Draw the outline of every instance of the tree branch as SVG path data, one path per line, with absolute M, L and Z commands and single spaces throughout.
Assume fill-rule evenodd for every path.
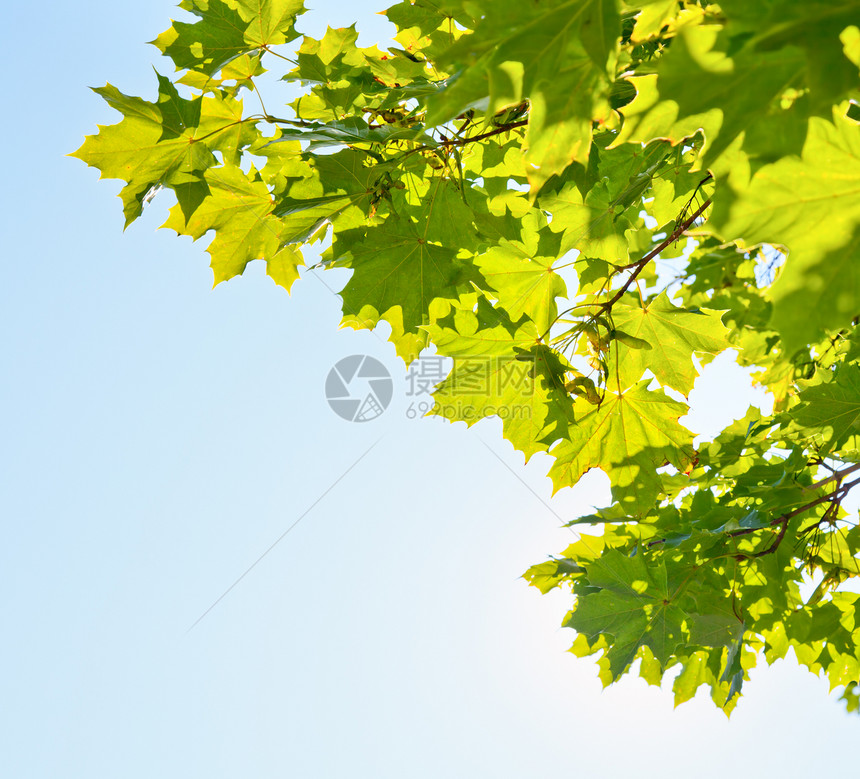
M 490 131 L 480 134 L 463 138 L 457 138 L 447 139 L 439 142 L 439 146 L 461 146 L 503 133 L 513 129 L 527 125 L 528 121 L 527 119 L 500 126 Z
M 809 491 L 817 489 L 833 481 L 839 481 L 846 476 L 856 471 L 860 470 L 860 463 L 857 463 L 840 471 L 836 471 L 830 476 L 818 482 L 806 487 L 801 487 L 805 491 Z
M 638 261 L 626 268 L 634 267 L 634 271 L 617 292 L 607 301 L 601 304 L 594 317 L 611 310 L 612 306 L 620 299 L 652 259 L 674 242 L 694 223 L 711 204 L 712 200 L 708 198 L 698 209 L 680 223 L 670 235 Z
M 782 526 L 774 545 L 763 551 L 752 554 L 741 553 L 737 556 L 747 559 L 763 556 L 772 553 L 783 539 L 787 528 L 788 522 L 793 518 L 827 501 L 842 500 L 849 491 L 860 483 L 860 477 L 844 485 L 840 485 L 833 491 L 817 498 L 772 520 L 767 527 Z M 804 489 L 807 490 L 824 485 L 855 471 L 860 470 L 860 463 Z M 764 527 L 744 528 L 727 532 L 728 536 L 735 538 L 753 534 L 765 529 Z M 645 545 L 649 548 L 665 543 L 665 538 L 651 540 Z

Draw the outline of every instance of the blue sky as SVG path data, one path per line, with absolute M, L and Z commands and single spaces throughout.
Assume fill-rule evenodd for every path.
M 730 722 L 703 697 L 673 711 L 671 695 L 632 678 L 602 692 L 592 663 L 565 652 L 574 634 L 558 627 L 568 605 L 564 595 L 541 596 L 518 578 L 525 568 L 562 549 L 572 537 L 560 524 L 607 498 L 600 473 L 552 498 L 545 457 L 523 464 L 490 420 L 470 430 L 438 420 L 410 420 L 403 371 L 390 346 L 373 334 L 339 330 L 338 288 L 346 275 L 305 276 L 290 298 L 257 268 L 213 290 L 204 246 L 159 229 L 169 202 L 159 199 L 123 234 L 117 182 L 97 182 L 97 173 L 65 155 L 116 114 L 86 88 L 110 81 L 129 94 L 154 95 L 152 66 L 171 71 L 148 41 L 169 25 L 173 3 L 151 0 L 147 4 L 53 3 L 7 9 L 7 57 L 19 71 L 6 84 L 2 275 L 0 293 L 0 492 L 0 604 L 5 637 L 0 647 L 0 755 L 8 777 L 428 777 L 602 776 L 717 777 L 733 770 L 791 777 L 852 767 L 858 722 L 827 697 L 827 684 L 788 661 L 756 672 Z M 333 363 L 350 354 L 374 355 L 394 374 L 394 399 L 383 417 L 364 424 L 345 423 L 326 404 L 323 385 Z M 741 415 L 753 395 L 742 372 L 720 361 L 695 391 L 691 427 L 705 432 Z M 306 31 L 358 21 L 367 45 L 388 34 L 377 2 L 318 0 Z M 301 521 L 189 632 L 189 627 L 301 516 Z

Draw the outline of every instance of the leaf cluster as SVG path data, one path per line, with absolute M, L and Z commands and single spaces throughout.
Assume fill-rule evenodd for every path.
M 597 526 L 558 556 L 534 566 L 524 576 L 543 591 L 565 586 L 575 599 L 564 624 L 577 632 L 573 652 L 596 656 L 606 684 L 634 669 L 655 685 L 673 668 L 676 700 L 685 701 L 705 684 L 717 704 L 730 712 L 756 659 L 776 660 L 789 652 L 843 691 L 847 707 L 856 710 L 860 668 L 860 625 L 855 625 L 860 528 L 842 506 L 860 471 L 860 198 L 860 2 L 615 0 L 402 0 L 384 12 L 398 30 L 393 47 L 358 47 L 356 28 L 328 29 L 320 40 L 301 33 L 302 0 L 182 0 L 188 20 L 175 22 L 152 42 L 177 68 L 174 77 L 158 74 L 155 100 L 127 96 L 110 84 L 96 90 L 123 118 L 88 138 L 74 155 L 124 185 L 120 194 L 127 226 L 161 190 L 172 190 L 176 201 L 164 226 L 195 239 L 213 233 L 208 248 L 216 285 L 261 260 L 274 281 L 289 290 L 300 274 L 303 247 L 319 241 L 326 248 L 317 269 L 348 268 L 352 273 L 342 292 L 343 324 L 357 329 L 387 325 L 394 348 L 407 364 L 428 348 L 454 359 L 454 370 L 436 390 L 433 413 L 470 424 L 492 413 L 503 417 L 503 435 L 527 457 L 545 452 L 555 489 L 572 486 L 591 468 L 603 469 L 612 483 L 612 504 L 570 524 Z M 711 441 L 698 442 L 682 422 L 700 366 L 730 347 L 775 399 L 772 415 L 752 409 Z M 275 109 L 262 94 L 277 78 L 295 97 Z

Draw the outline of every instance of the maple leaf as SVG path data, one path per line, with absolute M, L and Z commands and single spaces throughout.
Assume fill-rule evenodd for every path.
M 764 50 L 780 46 L 796 46 L 802 49 L 807 59 L 808 79 L 810 95 L 814 104 L 826 107 L 856 89 L 857 73 L 837 43 L 843 30 L 860 19 L 860 2 L 856 0 L 832 0 L 828 2 L 798 2 L 794 0 L 777 0 L 765 3 L 750 3 L 743 0 L 729 0 L 720 4 L 730 19 L 730 28 L 737 34 L 750 33 L 758 48 Z
M 341 292 L 346 314 L 364 321 L 372 328 L 380 318 L 387 318 L 394 309 L 398 309 L 396 317 L 405 333 L 412 333 L 428 321 L 430 304 L 437 298 L 451 298 L 468 289 L 471 282 L 480 280 L 471 264 L 457 259 L 456 250 L 427 240 L 410 221 L 391 215 L 380 225 L 363 232 L 349 247 L 339 264 L 352 268 L 353 274 Z
M 805 435 L 811 436 L 826 450 L 832 450 L 845 441 L 848 436 L 860 433 L 860 369 L 854 364 L 842 368 L 830 382 L 808 387 L 799 394 L 800 405 L 791 410 L 791 417 Z
M 624 233 L 633 226 L 624 206 L 611 197 L 606 181 L 592 187 L 584 197 L 576 183 L 571 181 L 555 192 L 549 193 L 540 198 L 539 205 L 554 214 L 549 229 L 563 234 L 562 249 L 566 251 L 572 249 L 578 250 L 586 257 L 624 263 L 629 257 L 629 245 Z
M 636 22 L 630 38 L 633 43 L 640 43 L 658 35 L 679 13 L 679 5 L 673 0 L 627 0 L 626 5 L 642 9 L 636 17 Z
M 541 232 L 524 230 L 520 240 L 514 241 L 502 240 L 485 253 L 478 256 L 475 261 L 489 287 L 497 294 L 499 303 L 515 322 L 525 315 L 536 324 L 538 332 L 545 333 L 555 320 L 557 313 L 556 298 L 567 296 L 567 289 L 563 279 L 554 266 L 563 264 L 563 258 L 559 257 L 558 238 L 547 230 Z
M 631 78 L 637 93 L 635 100 L 620 110 L 625 118 L 623 128 L 613 143 L 644 142 L 663 137 L 675 144 L 703 129 L 706 141 L 702 165 L 711 165 L 754 121 L 769 114 L 771 102 L 799 79 L 807 66 L 802 50 L 789 47 L 770 51 L 742 51 L 732 56 L 727 55 L 725 37 L 718 25 L 684 27 L 665 57 L 661 59 L 656 73 Z M 726 93 L 734 96 L 730 102 L 724 99 Z
M 248 174 L 233 166 L 209 169 L 204 176 L 210 193 L 187 220 L 179 206 L 174 207 L 163 227 L 174 229 L 178 234 L 190 235 L 195 241 L 212 229 L 216 234 L 208 248 L 216 284 L 241 274 L 250 260 L 263 259 L 270 263 L 269 273 L 275 281 L 288 289 L 297 276 L 297 266 L 302 260 L 297 248 L 285 246 L 283 222 L 273 215 L 273 201 L 270 191 L 253 170 Z
M 454 421 L 465 421 L 468 427 L 489 416 L 499 416 L 502 420 L 505 437 L 528 458 L 538 451 L 546 451 L 564 432 L 573 419 L 572 401 L 565 389 L 565 373 L 573 369 L 543 344 L 533 323 L 525 318 L 516 323 L 500 308 L 492 308 L 485 297 L 480 297 L 473 312 L 471 305 L 453 306 L 447 314 L 438 316 L 435 323 L 425 327 L 440 355 L 453 357 L 454 365 L 451 375 L 433 392 L 435 404 L 430 413 Z
M 211 76 L 233 60 L 246 53 L 292 40 L 298 35 L 294 27 L 295 18 L 304 8 L 303 0 L 183 0 L 179 7 L 200 18 L 194 23 L 176 22 L 152 42 L 163 54 L 171 58 L 178 69 L 193 69 Z
M 564 624 L 592 639 L 609 633 L 614 639 L 606 655 L 612 678 L 617 678 L 630 665 L 640 647 L 648 646 L 661 666 L 665 666 L 675 649 L 685 638 L 684 621 L 688 615 L 673 602 L 673 594 L 669 592 L 665 563 L 649 566 L 640 558 L 627 556 L 611 549 L 598 559 L 585 567 L 590 586 L 600 589 L 592 594 L 580 595 L 575 608 Z
M 832 122 L 816 117 L 810 119 L 807 140 L 800 158 L 788 157 L 759 169 L 745 188 L 735 193 L 735 198 L 717 201 L 711 221 L 722 236 L 741 239 L 745 246 L 769 243 L 781 244 L 790 250 L 790 261 L 773 289 L 774 306 L 773 323 L 782 336 L 789 353 L 820 336 L 824 330 L 842 326 L 860 311 L 860 142 L 856 123 L 836 113 Z
M 123 121 L 111 126 L 100 126 L 98 135 L 88 137 L 82 146 L 72 154 L 102 172 L 102 177 L 121 179 L 127 183 L 119 195 L 123 201 L 126 227 L 141 214 L 145 198 L 161 185 L 192 187 L 198 199 L 206 194 L 202 173 L 217 162 L 208 145 L 196 138 L 203 102 L 201 96 L 190 101 L 181 97 L 169 80 L 159 75 L 159 98 L 157 104 L 124 94 L 110 84 L 93 90 L 124 116 Z
M 431 98 L 427 124 L 440 124 L 486 96 L 490 115 L 528 99 L 533 107 L 529 119 L 527 160 L 531 163 L 528 177 L 534 195 L 551 176 L 562 172 L 572 161 L 587 162 L 591 146 L 591 121 L 603 121 L 609 116 L 607 63 L 615 54 L 620 23 L 615 2 L 608 0 L 569 0 L 552 7 L 533 5 L 526 10 L 520 3 L 493 4 L 492 12 L 483 17 L 475 29 L 487 53 L 475 61 L 476 47 L 470 36 L 452 47 L 442 58 L 443 66 L 469 60 L 469 67 L 445 90 Z
M 622 386 L 638 382 L 646 369 L 650 369 L 661 383 L 687 395 L 692 389 L 697 374 L 692 359 L 694 353 L 716 355 L 728 347 L 728 330 L 721 322 L 721 313 L 705 309 L 694 311 L 673 305 L 665 292 L 643 305 L 632 304 L 632 295 L 613 306 L 612 314 L 613 326 L 621 333 L 640 340 L 634 349 L 621 336 L 616 336 L 615 358 L 621 378 Z
M 646 380 L 622 392 L 606 392 L 601 404 L 581 416 L 569 429 L 567 438 L 550 451 L 556 460 L 548 473 L 556 489 L 576 484 L 581 476 L 592 468 L 600 468 L 608 474 L 613 486 L 613 497 L 630 505 L 630 516 L 650 509 L 660 491 L 661 483 L 657 470 L 668 462 L 683 471 L 692 456 L 692 433 L 678 423 L 678 418 L 686 413 L 687 406 L 671 399 L 662 392 L 647 389 L 650 380 Z

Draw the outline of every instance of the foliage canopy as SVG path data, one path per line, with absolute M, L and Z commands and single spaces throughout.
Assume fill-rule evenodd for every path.
M 152 43 L 176 64 L 176 77 L 158 75 L 155 101 L 126 95 L 110 84 L 96 90 L 123 118 L 88 138 L 74 155 L 125 185 L 120 192 L 127 226 L 161 188 L 177 197 L 165 226 L 196 239 L 213 232 L 208 249 L 216 283 L 240 274 L 255 259 L 288 291 L 299 275 L 304 245 L 328 241 L 320 266 L 352 269 L 342 295 L 345 326 L 370 329 L 386 321 L 395 350 L 408 364 L 427 346 L 459 358 L 453 373 L 437 390 L 434 412 L 473 423 L 459 402 L 473 360 L 516 360 L 531 383 L 528 418 L 505 418 L 503 435 L 527 457 L 548 452 L 555 489 L 573 485 L 589 468 L 601 468 L 611 479 L 613 504 L 570 524 L 601 527 L 524 574 L 539 589 L 570 588 L 575 600 L 564 624 L 577 631 L 573 652 L 598 657 L 601 679 L 608 684 L 633 668 L 654 684 L 673 668 L 676 701 L 686 701 L 704 684 L 728 712 L 758 657 L 771 662 L 793 649 L 799 661 L 840 688 L 849 709 L 857 709 L 860 673 L 859 527 L 842 505 L 860 472 L 860 0 L 695 0 L 402 0 L 384 12 L 397 29 L 396 46 L 360 48 L 356 28 L 328 29 L 320 40 L 300 33 L 303 0 L 182 0 L 189 21 L 176 21 Z M 771 416 L 754 408 L 712 440 L 698 442 L 680 422 L 700 366 L 730 346 L 776 399 Z M 279 77 L 299 95 L 272 115 L 259 87 Z M 517 400 L 500 384 L 491 405 L 502 409 Z

